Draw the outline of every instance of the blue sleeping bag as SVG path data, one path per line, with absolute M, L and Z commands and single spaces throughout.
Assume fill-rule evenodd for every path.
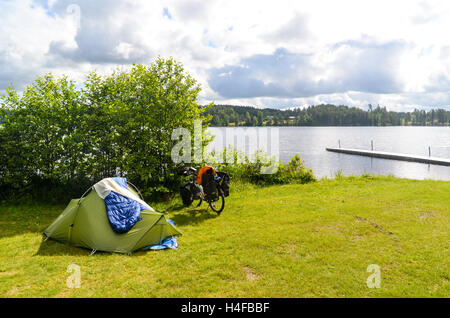
M 129 231 L 136 223 L 142 219 L 140 216 L 141 211 L 149 208 L 142 205 L 138 202 L 132 199 L 123 196 L 113 191 L 104 198 L 106 209 L 108 219 L 113 231 L 117 233 L 125 233 Z M 127 190 L 128 188 L 126 178 L 119 178 L 117 177 L 112 179 Z

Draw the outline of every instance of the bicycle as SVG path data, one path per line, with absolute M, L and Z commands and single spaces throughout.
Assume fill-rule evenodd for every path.
M 220 185 L 220 178 L 216 179 L 217 177 L 212 178 L 209 182 L 214 182 L 214 189 L 211 193 L 207 194 L 203 191 L 203 187 L 197 185 L 197 178 L 196 169 L 192 167 L 184 168 L 180 175 L 187 176 L 191 176 L 188 182 L 180 188 L 180 192 L 183 202 L 184 206 L 190 206 L 194 201 L 198 200 L 198 203 L 194 204 L 195 207 L 200 207 L 203 201 L 207 202 L 213 211 L 214 211 L 220 215 L 223 210 L 225 206 L 225 197 L 224 192 Z M 204 186 L 211 188 L 209 183 Z

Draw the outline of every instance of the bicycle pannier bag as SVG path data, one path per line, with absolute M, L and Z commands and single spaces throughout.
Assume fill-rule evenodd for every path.
M 211 199 L 213 200 L 217 198 L 217 187 L 215 179 L 213 174 L 206 174 L 208 173 L 204 174 L 202 178 L 203 188 L 205 194 L 205 198 L 207 199 Z
M 229 196 L 230 182 L 230 178 L 227 172 L 217 172 L 218 176 L 222 179 L 221 180 L 219 183 L 220 186 L 223 192 L 225 197 L 227 197 Z
M 191 191 L 185 187 L 181 187 L 180 190 L 180 194 L 184 205 L 186 206 L 190 206 L 192 203 L 193 199 Z

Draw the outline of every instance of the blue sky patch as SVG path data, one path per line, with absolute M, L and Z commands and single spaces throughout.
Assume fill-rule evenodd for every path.
M 51 10 L 48 0 L 33 0 L 30 6 L 33 9 L 37 8 L 35 7 L 40 7 L 44 9 L 47 15 L 53 18 L 55 17 L 55 12 Z
M 163 16 L 167 17 L 168 19 L 172 20 L 172 16 L 167 7 L 166 6 L 163 10 Z
M 207 45 L 208 47 L 217 48 L 217 45 L 212 41 L 208 41 Z

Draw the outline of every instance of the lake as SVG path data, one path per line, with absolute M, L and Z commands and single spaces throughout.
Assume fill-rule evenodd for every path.
M 299 154 L 307 167 L 313 169 L 315 177 L 334 177 L 339 170 L 345 175 L 361 175 L 367 173 L 378 175 L 393 175 L 399 177 L 413 179 L 433 179 L 450 181 L 450 167 L 392 160 L 374 158 L 328 152 L 325 147 L 338 147 L 339 139 L 343 148 L 371 149 L 371 140 L 374 144 L 374 150 L 428 156 L 430 146 L 432 157 L 450 158 L 450 127 L 273 127 L 278 128 L 279 154 L 281 162 L 287 162 L 292 156 Z M 239 135 L 245 135 L 249 130 L 243 127 L 210 127 L 210 134 L 226 136 L 227 130 L 236 129 Z M 221 149 L 223 144 L 237 144 L 233 142 L 226 142 L 224 138 L 222 142 L 214 140 L 210 149 Z M 267 131 L 267 127 L 248 127 L 258 134 Z M 248 152 L 249 146 L 244 150 Z M 271 149 L 268 145 L 265 149 Z

